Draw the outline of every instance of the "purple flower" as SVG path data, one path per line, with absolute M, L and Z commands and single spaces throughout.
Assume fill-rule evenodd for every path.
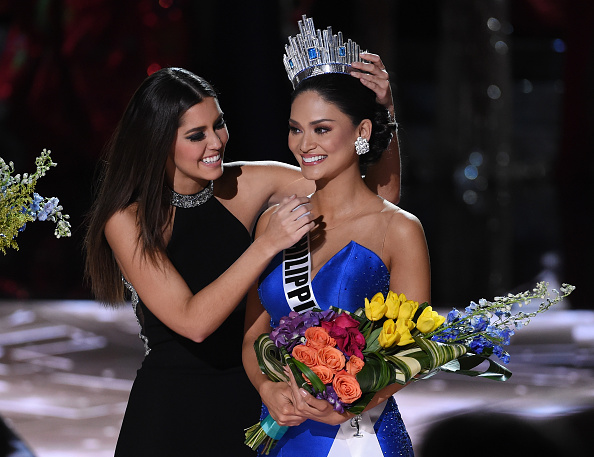
M 341 414 L 344 413 L 344 405 L 339 399 L 332 385 L 327 385 L 325 391 L 318 393 L 316 396 L 317 399 L 322 399 L 327 401 L 333 406 L 334 410 Z
M 298 344 L 303 343 L 305 332 L 308 328 L 320 325 L 320 322 L 331 318 L 335 313 L 330 310 L 320 312 L 310 310 L 302 314 L 292 311 L 288 315 L 281 318 L 277 327 L 272 330 L 270 334 L 271 339 L 277 347 L 285 347 L 289 352 Z

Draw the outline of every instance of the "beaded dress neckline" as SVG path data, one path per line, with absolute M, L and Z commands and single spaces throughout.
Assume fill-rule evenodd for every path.
M 209 200 L 213 195 L 214 181 L 210 181 L 209 185 L 200 191 L 194 194 L 190 195 L 184 195 L 178 193 L 172 189 L 170 189 L 171 195 L 171 205 L 176 207 L 185 208 L 191 208 L 199 206 L 203 204 Z

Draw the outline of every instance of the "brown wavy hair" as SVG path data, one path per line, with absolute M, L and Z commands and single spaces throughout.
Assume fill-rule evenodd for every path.
M 137 223 L 140 229 L 138 244 L 141 254 L 156 263 L 159 256 L 165 252 L 165 243 L 162 231 L 171 218 L 170 194 L 166 184 L 165 169 L 166 160 L 173 145 L 181 117 L 191 107 L 209 97 L 216 97 L 216 92 L 209 83 L 189 71 L 179 68 L 164 68 L 147 77 L 133 95 L 105 151 L 105 156 L 101 164 L 100 176 L 95 201 L 86 218 L 85 257 L 85 278 L 90 281 L 92 291 L 96 299 L 104 303 L 115 305 L 124 301 L 125 293 L 121 272 L 104 234 L 105 224 L 111 216 L 134 203 L 138 204 Z

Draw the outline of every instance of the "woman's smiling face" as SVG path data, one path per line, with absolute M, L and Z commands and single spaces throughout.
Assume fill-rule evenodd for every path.
M 203 188 L 211 180 L 219 178 L 223 170 L 222 166 L 225 147 L 229 137 L 223 115 L 216 98 L 208 97 L 201 102 L 189 108 L 181 118 L 172 150 L 168 158 L 166 167 L 168 177 L 177 192 L 184 193 L 193 193 L 197 191 L 196 184 Z
M 345 169 L 354 166 L 358 167 L 358 157 L 355 152 L 354 142 L 359 135 L 359 128 L 353 125 L 352 120 L 335 105 L 324 100 L 320 95 L 313 91 L 307 91 L 298 95 L 292 103 L 289 125 L 288 145 L 300 165 L 304 177 L 314 180 L 325 178 L 331 178 Z

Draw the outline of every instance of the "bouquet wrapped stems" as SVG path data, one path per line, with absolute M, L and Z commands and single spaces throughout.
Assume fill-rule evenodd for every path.
M 269 414 L 264 420 L 246 429 L 245 434 L 246 438 L 245 442 L 251 449 L 256 450 L 259 446 L 263 445 L 262 452 L 264 455 L 268 455 L 270 451 L 282 437 L 290 427 L 286 426 L 279 426 L 276 422 Z
M 261 335 L 254 345 L 263 348 L 268 348 L 266 353 L 270 356 L 270 351 L 275 352 L 272 364 L 265 365 L 267 368 L 265 372 L 269 377 L 285 381 L 289 380 L 284 371 L 284 366 L 288 366 L 291 370 L 296 380 L 303 379 L 302 373 L 307 373 L 311 376 L 317 378 L 319 388 L 324 386 L 316 375 L 305 365 L 293 359 L 284 347 L 277 348 L 272 341 L 267 335 Z M 245 434 L 246 438 L 245 442 L 251 449 L 256 450 L 259 446 L 263 445 L 262 453 L 267 456 L 270 451 L 288 430 L 288 426 L 279 426 L 270 414 L 260 422 L 246 429 Z M 305 380 L 300 386 L 310 393 L 314 393 L 312 389 Z M 259 361 L 262 369 L 263 363 L 261 356 L 261 352 L 257 351 Z M 279 362 L 279 357 L 283 361 L 279 364 L 274 362 Z M 275 366 L 273 371 L 271 366 Z

